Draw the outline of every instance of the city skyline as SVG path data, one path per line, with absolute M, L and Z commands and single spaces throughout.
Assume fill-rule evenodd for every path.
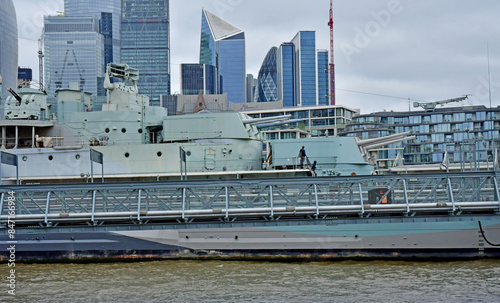
M 486 45 L 489 41 L 493 106 L 499 105 L 495 96 L 500 89 L 500 84 L 494 76 L 500 73 L 499 42 L 495 40 L 500 32 L 500 25 L 492 24 L 500 9 L 500 3 L 490 0 L 483 2 L 480 7 L 471 3 L 457 3 L 447 0 L 431 4 L 406 0 L 396 1 L 372 1 L 362 0 L 355 6 L 346 2 L 334 1 L 337 103 L 359 109 L 364 113 L 380 110 L 406 110 L 413 101 L 433 101 L 457 97 L 463 94 L 472 94 L 471 103 L 489 105 Z M 245 31 L 247 43 L 247 72 L 256 76 L 264 58 L 269 49 L 286 41 L 299 30 L 317 30 L 317 49 L 329 49 L 328 18 L 329 1 L 317 1 L 284 7 L 284 1 L 264 2 L 259 0 L 251 3 L 240 1 L 212 1 L 192 0 L 188 6 L 179 1 L 171 1 L 172 93 L 180 90 L 179 63 L 196 63 L 199 56 L 199 13 L 203 6 Z M 57 14 L 56 11 L 62 9 L 62 0 L 36 1 L 20 0 L 15 3 L 17 9 L 21 50 L 19 65 L 32 67 L 36 79 L 38 62 L 36 55 L 37 21 L 41 14 Z M 349 91 L 359 91 L 377 95 L 366 95 Z M 375 96 L 386 95 L 391 97 Z

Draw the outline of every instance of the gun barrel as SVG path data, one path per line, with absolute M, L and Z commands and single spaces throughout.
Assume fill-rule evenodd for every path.
M 22 99 L 11 87 L 10 89 L 9 87 L 8 92 L 12 94 L 15 99 L 19 102 L 23 101 L 22 100 Z
M 306 119 L 295 119 L 293 120 L 281 121 L 277 122 L 267 123 L 262 124 L 258 124 L 256 127 L 260 129 L 263 128 L 269 127 L 286 124 L 290 124 L 300 122 L 302 122 Z
M 406 132 L 402 133 L 399 133 L 383 137 L 379 138 L 367 139 L 359 140 L 356 142 L 358 146 L 365 146 L 370 145 L 374 143 L 377 143 L 386 141 L 398 138 L 402 138 L 406 136 L 411 134 L 411 132 Z
M 279 116 L 275 116 L 271 117 L 259 118 L 243 119 L 242 121 L 244 124 L 251 125 L 258 125 L 267 123 L 271 123 L 285 121 L 290 119 L 291 115 L 283 115 Z

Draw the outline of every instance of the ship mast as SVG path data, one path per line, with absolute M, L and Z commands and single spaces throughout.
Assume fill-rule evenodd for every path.
M 41 39 L 39 39 L 38 41 L 39 51 L 38 49 L 39 67 L 39 90 L 43 92 L 44 91 L 43 74 L 43 56 L 44 58 L 43 49 L 43 43 Z

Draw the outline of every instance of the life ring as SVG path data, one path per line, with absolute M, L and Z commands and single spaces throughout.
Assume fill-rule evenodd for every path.
M 352 171 L 351 176 L 356 176 L 356 174 L 357 173 L 353 172 Z

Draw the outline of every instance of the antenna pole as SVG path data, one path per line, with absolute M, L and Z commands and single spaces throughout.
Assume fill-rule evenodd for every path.
M 39 62 L 39 87 L 40 91 L 44 92 L 43 70 L 43 56 L 44 58 L 43 49 L 43 44 L 42 39 L 40 39 L 38 40 L 39 48 L 38 52 Z
M 488 70 L 488 80 L 489 88 L 488 86 L 489 96 L 490 114 L 491 115 L 491 82 L 490 65 L 489 48 L 489 44 L 487 41 L 487 52 Z

